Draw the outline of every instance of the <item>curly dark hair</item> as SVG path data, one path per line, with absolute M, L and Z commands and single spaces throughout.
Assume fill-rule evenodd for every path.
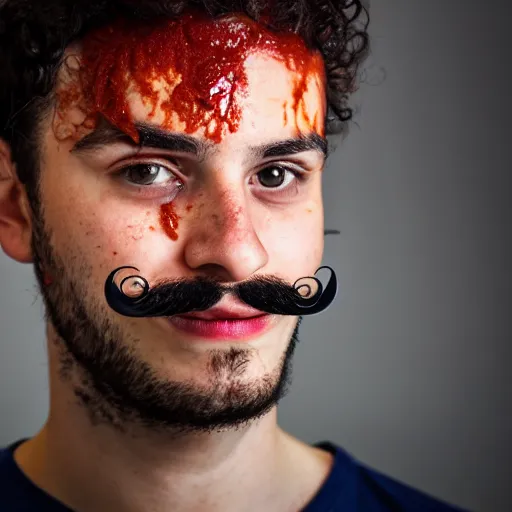
M 0 0 L 0 137 L 10 145 L 13 159 L 16 164 L 19 179 L 25 184 L 32 200 L 35 196 L 39 164 L 39 127 L 52 102 L 57 73 L 61 65 L 65 49 L 73 42 L 80 39 L 87 33 L 120 17 L 147 20 L 178 17 L 187 9 L 193 8 L 203 10 L 213 17 L 229 13 L 242 13 L 259 22 L 265 16 L 265 24 L 272 30 L 292 30 L 304 39 L 308 47 L 318 49 L 323 55 L 326 67 L 328 112 L 326 120 L 326 134 L 342 133 L 353 113 L 347 104 L 349 94 L 355 90 L 358 70 L 368 51 L 368 12 L 361 0 L 100 0 L 4 0 Z

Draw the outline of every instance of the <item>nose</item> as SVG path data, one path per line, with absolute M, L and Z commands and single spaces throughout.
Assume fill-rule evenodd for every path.
M 208 190 L 203 198 L 208 194 L 208 199 L 199 203 L 195 217 L 191 226 L 184 251 L 185 262 L 190 268 L 200 272 L 205 275 L 227 281 L 237 282 L 245 280 L 267 264 L 268 260 L 268 254 L 259 238 L 253 222 L 250 201 L 245 195 L 244 190 L 238 190 L 234 187 L 228 188 L 224 187 L 221 191 Z

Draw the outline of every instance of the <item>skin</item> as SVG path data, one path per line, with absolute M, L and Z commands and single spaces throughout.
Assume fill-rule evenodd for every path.
M 50 115 L 45 122 L 41 177 L 41 199 L 53 249 L 73 275 L 87 277 L 87 299 L 96 301 L 121 332 L 121 342 L 135 349 L 138 356 L 152 367 L 160 378 L 187 382 L 206 392 L 212 381 L 208 365 L 213 342 L 188 337 L 160 319 L 128 319 L 109 311 L 102 294 L 105 277 L 116 266 L 134 263 L 149 280 L 207 275 L 228 282 L 242 281 L 258 274 L 276 275 L 292 283 L 298 278 L 314 274 L 321 261 L 323 249 L 323 215 L 321 177 L 325 157 L 314 150 L 276 160 L 303 170 L 307 179 L 300 183 L 292 178 L 287 188 L 277 192 L 260 185 L 256 174 L 272 160 L 252 155 L 248 148 L 315 132 L 322 136 L 326 94 L 320 72 L 312 76 L 303 103 L 305 115 L 282 110 L 289 101 L 295 76 L 282 62 L 253 53 L 245 61 L 249 82 L 247 93 L 240 99 L 243 115 L 237 133 L 227 133 L 203 159 L 156 149 L 145 149 L 136 155 L 131 145 L 122 143 L 83 153 L 72 152 L 73 146 L 88 130 L 78 104 L 58 116 Z M 299 442 L 278 428 L 276 408 L 261 418 L 235 430 L 209 433 L 190 433 L 180 436 L 148 431 L 137 425 L 129 425 L 125 434 L 103 425 L 92 425 L 85 409 L 76 401 L 69 383 L 60 379 L 59 339 L 52 324 L 47 322 L 50 384 L 50 415 L 40 432 L 16 451 L 16 462 L 34 483 L 77 511 L 108 510 L 143 511 L 295 511 L 305 506 L 319 490 L 332 465 L 331 455 Z M 6 254 L 21 262 L 31 263 L 32 215 L 23 186 L 18 182 L 7 144 L 0 142 L 0 243 Z M 167 160 L 171 156 L 183 166 L 179 176 L 187 187 L 173 202 L 180 219 L 177 242 L 170 239 L 159 224 L 160 205 L 169 200 L 169 186 L 137 187 L 112 175 L 127 163 L 151 161 L 176 170 Z M 251 350 L 249 364 L 237 383 L 257 383 L 276 373 L 297 321 L 295 317 L 275 316 L 268 331 L 240 345 Z M 157 115 L 151 116 L 133 90 L 128 99 L 135 119 L 167 130 Z M 237 343 L 220 343 L 214 348 L 227 350 Z M 176 119 L 171 129 L 179 133 L 183 128 Z M 204 142 L 203 130 L 191 135 Z M 317 124 L 313 127 L 307 120 L 316 116 Z

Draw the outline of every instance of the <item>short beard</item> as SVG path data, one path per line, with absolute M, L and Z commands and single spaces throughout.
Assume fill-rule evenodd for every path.
M 74 265 L 66 265 L 51 248 L 51 233 L 45 226 L 42 209 L 36 207 L 32 245 L 36 275 L 46 308 L 47 320 L 51 322 L 59 338 L 57 342 L 60 366 L 59 377 L 70 384 L 75 395 L 87 410 L 92 424 L 106 424 L 122 432 L 132 431 L 137 426 L 164 434 L 219 431 L 238 428 L 265 415 L 285 396 L 291 379 L 292 359 L 298 341 L 299 319 L 279 366 L 276 370 L 259 378 L 257 382 L 243 382 L 242 377 L 254 353 L 249 349 L 211 350 L 207 366 L 209 374 L 208 387 L 199 390 L 197 385 L 164 379 L 146 362 L 141 359 L 133 347 L 138 340 L 132 339 L 132 346 L 123 342 L 129 338 L 108 317 L 99 303 L 88 296 L 85 284 L 92 268 L 78 258 L 70 259 Z M 45 276 L 48 272 L 53 278 L 51 285 L 45 285 Z

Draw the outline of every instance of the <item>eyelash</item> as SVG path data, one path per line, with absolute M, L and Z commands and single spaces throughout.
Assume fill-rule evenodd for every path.
M 251 177 L 251 181 L 253 178 L 257 179 L 258 174 L 266 170 L 273 169 L 277 169 L 281 171 L 285 171 L 292 174 L 293 177 L 289 183 L 283 188 L 277 187 L 268 187 L 260 186 L 259 191 L 265 193 L 268 197 L 272 197 L 276 199 L 289 197 L 297 193 L 299 185 L 303 183 L 307 180 L 307 176 L 306 171 L 295 168 L 288 164 L 282 164 L 278 162 L 271 162 L 266 164 L 255 172 Z
M 121 180 L 129 186 L 134 188 L 139 196 L 148 197 L 152 197 L 165 195 L 173 195 L 171 201 L 184 189 L 185 185 L 175 171 L 169 168 L 169 165 L 158 161 L 138 161 L 124 166 L 115 172 L 114 176 Z M 294 168 L 287 164 L 282 164 L 278 162 L 270 162 L 252 174 L 250 179 L 257 178 L 258 174 L 266 170 L 273 169 L 278 169 L 292 174 L 293 178 L 284 188 L 274 187 L 266 187 L 262 185 L 260 189 L 273 196 L 286 195 L 297 189 L 293 185 L 294 181 L 297 187 L 301 183 L 307 180 L 306 171 Z M 145 185 L 131 182 L 128 178 L 128 173 L 140 166 L 156 166 L 166 170 L 175 177 L 168 180 L 169 185 L 154 185 L 153 182 Z M 168 194 L 163 193 L 168 191 Z M 178 168 L 178 164 L 175 164 Z
M 116 179 L 122 180 L 122 182 L 136 191 L 138 196 L 150 198 L 166 196 L 168 201 L 172 201 L 177 195 L 184 188 L 184 184 L 176 172 L 169 167 L 170 162 L 166 164 L 158 161 L 138 161 L 125 165 L 113 174 Z M 145 166 L 149 167 L 153 166 L 165 169 L 174 176 L 165 183 L 161 185 L 147 184 L 138 184 L 133 182 L 128 179 L 129 172 L 140 166 Z

